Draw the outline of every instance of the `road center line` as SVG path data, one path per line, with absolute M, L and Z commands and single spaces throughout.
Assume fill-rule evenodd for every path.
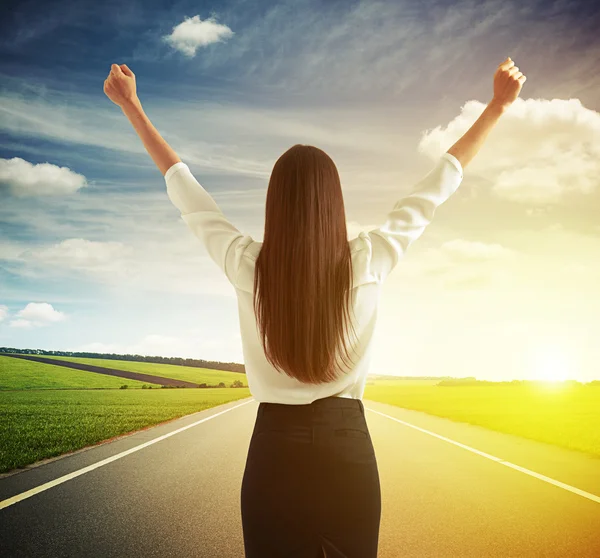
M 486 458 L 534 477 L 548 483 L 564 489 L 600 504 L 600 496 L 590 493 L 546 476 L 517 465 L 453 440 L 414 425 L 378 411 L 365 407 L 369 411 L 400 423 L 429 435 L 433 436 L 472 452 Z
M 63 483 L 128 455 L 160 441 L 204 422 L 210 420 L 244 405 L 256 401 L 252 398 L 251 400 L 229 408 L 185 426 L 154 439 L 107 458 L 91 465 L 58 478 L 6 499 L 0 502 L 0 509 L 2 509 Z M 211 409 L 203 409 L 206 411 Z

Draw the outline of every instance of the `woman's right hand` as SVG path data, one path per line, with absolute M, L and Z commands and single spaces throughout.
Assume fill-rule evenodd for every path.
M 517 98 L 526 79 L 526 77 L 508 56 L 507 59 L 499 65 L 494 75 L 494 89 L 493 102 L 498 104 L 505 108 L 511 105 Z

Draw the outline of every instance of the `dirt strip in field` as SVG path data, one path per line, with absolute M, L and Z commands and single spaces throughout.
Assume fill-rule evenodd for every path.
M 2 356 L 6 356 L 44 363 L 63 366 L 80 370 L 114 376 L 131 379 L 154 384 L 191 388 L 199 388 L 198 384 L 175 379 L 115 369 L 96 366 L 80 363 L 47 358 L 35 355 L 20 355 L 5 353 L 1 353 Z

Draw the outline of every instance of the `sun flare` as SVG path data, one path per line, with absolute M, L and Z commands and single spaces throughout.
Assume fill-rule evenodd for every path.
M 533 372 L 536 380 L 556 382 L 561 382 L 570 379 L 570 371 L 569 360 L 565 351 L 557 346 L 546 345 L 537 348 L 534 354 L 534 367 Z

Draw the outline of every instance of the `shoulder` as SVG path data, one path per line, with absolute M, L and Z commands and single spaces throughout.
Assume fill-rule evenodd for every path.
M 262 247 L 262 242 L 252 240 L 247 246 L 244 252 L 244 257 L 247 258 L 253 262 L 256 261 Z
M 370 245 L 370 239 L 367 233 L 362 230 L 357 237 L 349 241 L 349 243 L 351 254 L 363 250 L 368 249 Z

